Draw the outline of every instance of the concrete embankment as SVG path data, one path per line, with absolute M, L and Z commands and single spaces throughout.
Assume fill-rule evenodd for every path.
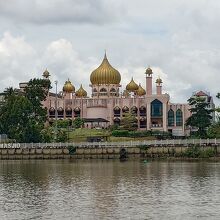
M 118 159 L 122 157 L 133 158 L 155 158 L 182 157 L 185 151 L 191 147 L 187 146 L 139 146 L 141 147 L 135 146 L 137 147 L 74 147 L 64 148 L 66 147 L 58 148 L 13 148 L 15 149 L 9 148 L 4 148 L 0 149 L 0 159 L 61 159 L 67 159 L 71 158 L 76 159 Z M 204 151 L 210 150 L 214 152 L 215 156 L 220 157 L 220 146 L 214 145 L 208 146 L 201 146 L 199 150 Z

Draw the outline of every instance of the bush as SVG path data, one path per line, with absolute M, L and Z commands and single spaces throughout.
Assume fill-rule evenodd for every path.
M 116 130 L 112 131 L 112 136 L 119 137 L 134 137 L 132 138 L 139 137 L 146 137 L 151 136 L 151 131 L 136 131 L 120 130 Z
M 113 131 L 112 132 L 112 136 L 119 137 L 129 137 L 129 131 L 127 130 L 115 130 Z
M 206 149 L 202 150 L 200 146 L 196 145 L 192 147 L 189 147 L 183 154 L 184 157 L 193 158 L 209 158 L 215 156 L 215 152 L 214 150 L 209 148 L 210 149 Z

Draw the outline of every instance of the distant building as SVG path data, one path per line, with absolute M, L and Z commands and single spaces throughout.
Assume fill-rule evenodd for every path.
M 193 92 L 192 97 L 199 97 L 204 98 L 205 101 L 208 105 L 208 109 L 213 110 L 213 112 L 211 114 L 212 118 L 212 122 L 216 121 L 215 120 L 215 105 L 213 101 L 213 97 L 211 96 L 209 92 L 203 91 L 196 91 L 198 92 Z

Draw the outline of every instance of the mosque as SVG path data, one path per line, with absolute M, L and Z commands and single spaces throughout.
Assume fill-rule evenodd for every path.
M 68 79 L 63 86 L 63 90 L 57 94 L 49 92 L 46 101 L 43 103 L 48 110 L 49 121 L 52 122 L 55 118 L 60 119 L 69 119 L 73 120 L 77 117 L 83 118 L 85 121 L 85 126 L 90 128 L 93 127 L 100 127 L 104 128 L 114 124 L 120 125 L 121 120 L 124 116 L 124 113 L 133 112 L 136 117 L 139 130 L 150 130 L 167 131 L 172 132 L 173 135 L 181 136 L 186 134 L 188 130 L 185 126 L 185 121 L 190 115 L 188 104 L 174 104 L 170 102 L 170 97 L 167 93 L 163 93 L 162 86 L 162 78 L 157 78 L 153 84 L 153 73 L 151 67 L 147 68 L 145 72 L 146 80 L 146 85 L 142 87 L 142 85 L 135 82 L 133 78 L 131 80 L 126 86 L 126 90 L 121 91 L 121 74 L 110 64 L 106 55 L 106 53 L 102 62 L 99 67 L 92 72 L 90 76 L 91 97 L 90 98 L 82 85 L 76 90 L 72 82 Z M 47 70 L 43 73 L 43 77 L 47 79 L 50 75 Z M 156 94 L 152 93 L 153 89 L 152 88 L 154 84 L 156 86 Z

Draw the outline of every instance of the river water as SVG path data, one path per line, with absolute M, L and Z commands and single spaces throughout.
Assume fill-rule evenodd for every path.
M 144 162 L 139 160 L 122 162 L 115 160 L 80 160 L 76 161 L 62 160 L 44 160 L 8 161 L 0 161 L 0 219 L 17 219 L 86 219 L 166 219 L 220 219 L 220 163 L 216 162 L 204 162 L 162 161 Z

